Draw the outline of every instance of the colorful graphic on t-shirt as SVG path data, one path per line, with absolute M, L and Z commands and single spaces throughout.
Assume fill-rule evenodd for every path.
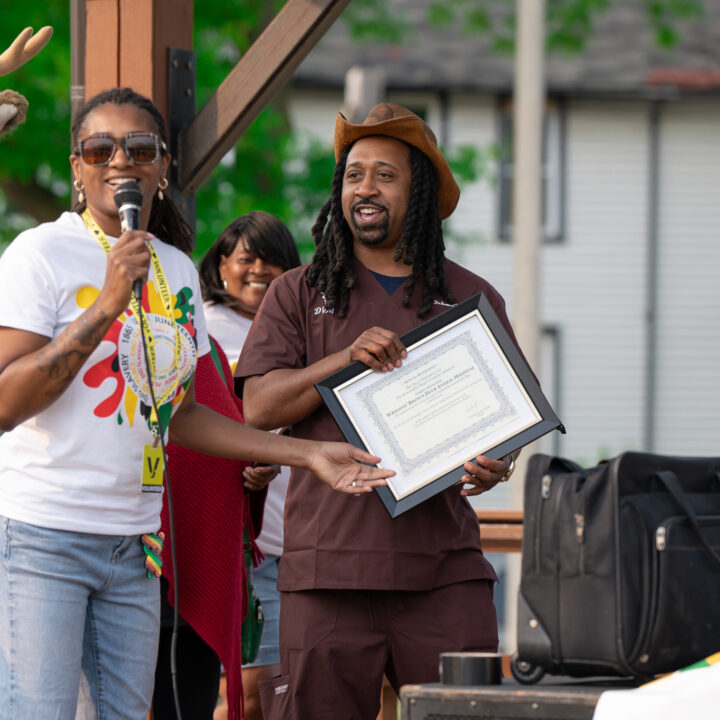
M 142 302 L 145 319 L 151 330 L 155 352 L 155 366 L 152 370 L 154 380 L 153 385 L 161 426 L 167 428 L 173 407 L 182 401 L 195 368 L 197 353 L 197 339 L 193 319 L 192 289 L 185 287 L 172 297 L 174 323 L 166 315 L 160 295 L 151 279 L 144 288 Z M 95 407 L 94 414 L 99 417 L 116 416 L 119 425 L 126 421 L 133 427 L 137 411 L 149 423 L 152 403 L 151 399 L 140 327 L 137 317 L 129 306 L 115 321 L 106 334 L 98 349 L 109 351 L 106 357 L 92 365 L 83 375 L 83 382 L 90 388 L 113 388 Z M 79 307 L 88 308 L 100 293 L 98 289 L 86 286 L 76 294 L 76 301 Z M 106 380 L 115 380 L 114 387 L 106 384 Z

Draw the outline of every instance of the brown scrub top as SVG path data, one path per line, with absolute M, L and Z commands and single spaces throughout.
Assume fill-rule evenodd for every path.
M 425 590 L 472 579 L 497 579 L 492 567 L 482 554 L 477 516 L 457 484 L 393 519 L 375 492 L 356 496 L 336 492 L 305 469 L 293 468 L 286 500 L 284 548 L 277 586 L 283 591 L 314 589 Z M 306 284 L 304 266 L 287 272 L 272 282 L 245 343 L 235 373 L 240 378 L 264 374 L 275 369 L 300 369 L 351 345 L 364 330 L 376 325 L 402 334 L 447 309 L 448 305 L 437 300 L 428 316 L 420 320 L 417 315 L 419 288 L 415 288 L 409 307 L 403 307 L 404 284 L 390 296 L 366 267 L 356 260 L 357 285 L 352 290 L 346 317 L 342 318 L 326 308 L 322 293 Z M 447 283 L 459 302 L 482 290 L 514 341 L 502 297 L 489 283 L 447 259 L 445 265 Z M 324 404 L 307 417 L 292 426 L 294 437 L 328 441 L 343 441 L 344 437 Z

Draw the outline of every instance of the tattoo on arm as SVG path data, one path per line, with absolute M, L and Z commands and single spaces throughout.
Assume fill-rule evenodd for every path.
M 100 343 L 105 333 L 104 322 L 107 318 L 104 314 L 97 312 L 86 312 L 70 325 L 66 330 L 40 350 L 36 357 L 36 363 L 38 370 L 47 374 L 54 382 L 46 391 L 46 396 L 53 396 L 65 389 L 72 381 L 86 359 Z

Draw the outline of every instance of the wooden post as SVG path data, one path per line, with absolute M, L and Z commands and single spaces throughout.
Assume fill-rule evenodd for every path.
M 168 120 L 168 48 L 192 49 L 193 15 L 193 0 L 85 0 L 85 100 L 103 90 L 127 85 L 152 100 Z

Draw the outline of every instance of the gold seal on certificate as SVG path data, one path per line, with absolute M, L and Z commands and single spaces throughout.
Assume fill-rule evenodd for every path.
M 500 458 L 556 428 L 564 429 L 539 387 L 533 374 L 484 295 L 480 293 L 401 336 L 409 354 L 400 368 L 387 373 L 375 372 L 358 361 L 318 382 L 316 387 L 348 441 L 382 458 L 382 466 L 395 470 L 396 475 L 377 491 L 389 513 L 394 517 L 458 482 L 464 473 L 463 464 L 479 455 Z

